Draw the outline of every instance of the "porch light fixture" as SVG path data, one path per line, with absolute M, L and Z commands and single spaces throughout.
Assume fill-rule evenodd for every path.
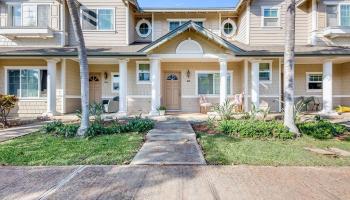
M 190 70 L 187 70 L 187 71 L 186 75 L 188 79 L 190 78 L 191 74 Z
M 106 72 L 104 72 L 104 77 L 106 81 L 108 78 L 108 73 Z

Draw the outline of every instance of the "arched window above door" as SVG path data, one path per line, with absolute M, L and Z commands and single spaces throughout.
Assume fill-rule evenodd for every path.
M 167 80 L 178 80 L 178 77 L 174 74 L 170 74 L 167 78 Z

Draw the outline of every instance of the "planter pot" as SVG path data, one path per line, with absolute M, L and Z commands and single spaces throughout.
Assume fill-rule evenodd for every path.
M 159 110 L 159 114 L 160 116 L 164 116 L 165 114 L 165 110 Z

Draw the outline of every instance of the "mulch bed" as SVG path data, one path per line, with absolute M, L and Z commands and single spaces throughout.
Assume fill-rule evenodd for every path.
M 215 130 L 209 128 L 207 123 L 198 123 L 196 124 L 192 124 L 192 128 L 193 128 L 195 132 L 199 132 L 213 135 L 215 134 L 219 134 L 221 133 L 216 130 Z

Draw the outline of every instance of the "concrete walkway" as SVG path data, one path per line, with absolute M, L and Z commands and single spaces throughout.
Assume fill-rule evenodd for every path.
M 5 200 L 19 199 L 23 200 L 40 199 L 82 199 L 86 200 L 95 199 L 120 199 L 179 200 L 187 199 L 196 200 L 205 200 L 218 199 L 227 200 L 253 200 L 258 199 L 265 200 L 297 200 L 346 200 L 350 199 L 350 167 L 267 167 L 245 166 L 192 166 L 80 166 L 58 167 L 0 167 L 0 199 Z
M 132 161 L 131 165 L 177 165 L 181 164 L 188 165 L 201 165 L 206 163 L 201 150 L 197 142 L 195 134 L 190 124 L 185 121 L 168 120 L 156 123 L 155 128 L 150 131 L 146 136 L 146 141 L 145 143 Z
M 39 130 L 45 123 L 45 122 L 41 123 L 31 124 L 21 126 L 19 127 L 10 128 L 2 130 L 0 130 L 0 142 L 1 142 L 13 139 L 17 137 L 23 136 L 34 132 Z

